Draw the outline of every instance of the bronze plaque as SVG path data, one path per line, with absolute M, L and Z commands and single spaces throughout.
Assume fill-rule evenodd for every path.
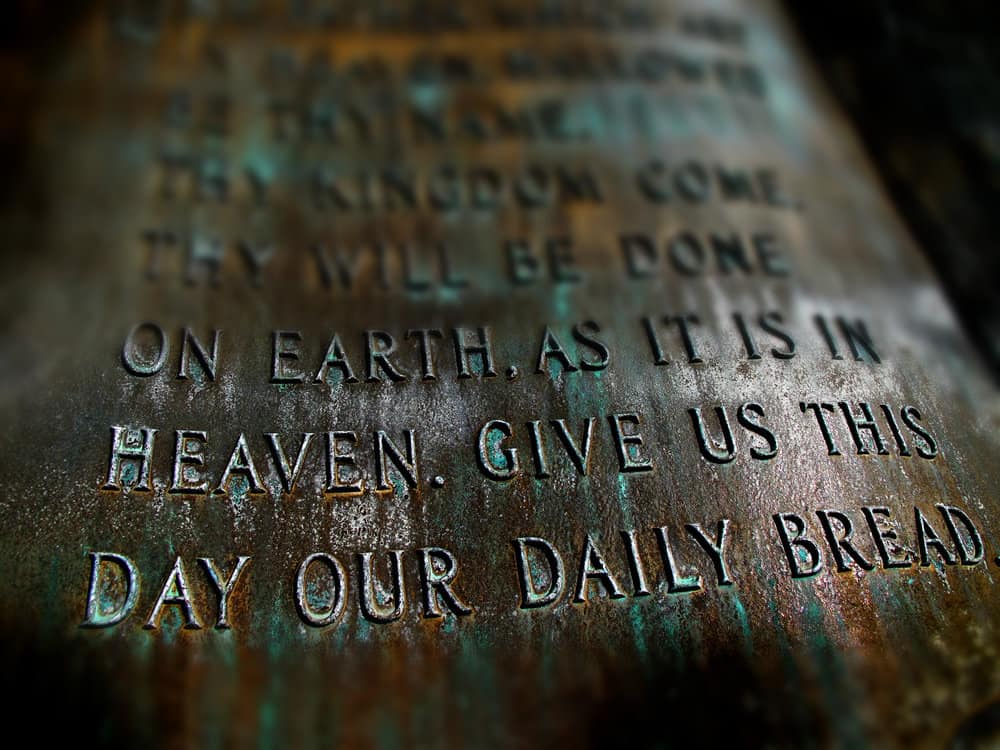
M 4 642 L 20 717 L 59 696 L 72 707 L 65 730 L 105 744 L 199 746 L 670 744 L 689 734 L 753 745 L 938 745 L 990 731 L 1000 686 L 997 394 L 848 128 L 773 2 L 356 3 L 244 2 L 106 3 L 79 11 L 50 53 L 7 63 L 4 128 L 10 176 L 4 188 L 0 416 L 0 574 Z

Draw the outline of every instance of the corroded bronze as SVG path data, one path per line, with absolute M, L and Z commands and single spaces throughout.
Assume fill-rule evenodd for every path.
M 669 744 L 685 733 L 749 744 L 925 745 L 987 735 L 1000 687 L 997 612 L 998 398 L 840 113 L 830 103 L 772 2 L 731 3 L 401 4 L 391 8 L 315 3 L 108 3 L 81 13 L 43 65 L 7 66 L 23 117 L 5 116 L 4 139 L 20 144 L 3 197 L 0 576 L 6 649 L 28 713 L 56 689 L 79 711 L 80 736 L 110 743 L 210 746 Z

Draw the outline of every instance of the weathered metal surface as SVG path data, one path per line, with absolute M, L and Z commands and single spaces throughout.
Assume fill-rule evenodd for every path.
M 1000 687 L 997 647 L 997 396 L 840 115 L 827 100 L 774 6 L 721 2 L 594 4 L 560 16 L 511 4 L 338 12 L 307 4 L 94 7 L 73 26 L 60 54 L 9 90 L 32 93 L 31 109 L 12 131 L 24 152 L 4 193 L 0 414 L 0 576 L 6 645 L 22 716 L 56 692 L 70 699 L 69 730 L 101 741 L 172 745 L 491 745 L 669 743 L 692 731 L 752 744 L 938 744 L 988 733 Z M 370 561 L 382 593 L 364 597 Z

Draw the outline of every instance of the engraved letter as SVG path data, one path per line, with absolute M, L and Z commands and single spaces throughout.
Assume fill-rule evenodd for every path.
M 962 565 L 970 566 L 978 564 L 984 559 L 985 553 L 983 541 L 977 529 L 967 514 L 957 507 L 941 504 L 936 506 L 943 517 L 954 540 L 958 551 L 960 560 Z M 956 524 L 956 520 L 964 527 L 968 538 L 968 543 L 963 537 Z M 972 545 L 971 551 L 967 548 L 967 543 Z
M 593 428 L 597 418 L 592 417 L 585 420 L 582 438 L 582 447 L 578 446 L 571 434 L 564 419 L 559 419 L 551 421 L 571 460 L 580 475 L 588 474 Z
M 839 572 L 850 572 L 850 566 L 843 553 L 852 559 L 864 570 L 872 570 L 875 566 L 864 557 L 850 541 L 853 534 L 853 527 L 849 517 L 844 513 L 832 510 L 818 510 L 817 513 L 827 541 Z M 838 538 L 831 520 L 835 520 L 843 530 L 842 535 Z
M 866 430 L 871 436 L 878 455 L 889 455 L 869 404 L 865 402 L 859 402 L 863 417 L 859 418 L 853 414 L 849 405 L 842 401 L 837 404 L 842 411 L 855 444 L 858 455 L 866 455 L 870 453 L 861 436 L 860 430 Z
M 391 555 L 392 563 L 390 567 L 391 585 L 391 593 L 389 597 L 378 595 L 384 591 L 377 581 L 373 571 L 373 552 L 363 552 L 358 554 L 359 570 L 359 601 L 361 613 L 367 620 L 377 623 L 388 623 L 399 619 L 403 614 L 406 604 L 405 589 L 402 582 L 402 550 L 392 550 Z M 380 599 L 389 598 L 393 608 L 387 610 L 381 605 Z
M 189 328 L 184 328 L 181 349 L 181 355 L 177 379 L 188 379 L 190 375 L 190 354 L 193 349 L 203 371 L 207 376 L 209 380 L 215 380 L 217 369 L 221 331 L 213 330 L 212 350 L 210 356 L 202 344 Z
M 382 380 L 381 375 L 377 373 L 376 366 L 382 370 L 394 383 L 406 380 L 407 376 L 396 368 L 388 358 L 396 349 L 396 345 L 392 336 L 384 331 L 372 330 L 365 333 L 367 361 L 366 372 L 366 382 L 378 382 Z
M 459 378 L 469 378 L 473 376 L 469 363 L 469 354 L 478 354 L 481 358 L 482 363 L 483 377 L 492 377 L 496 376 L 492 354 L 490 340 L 490 327 L 480 327 L 475 330 L 478 340 L 475 344 L 467 342 L 469 331 L 464 328 L 455 328 L 453 332 L 454 346 Z
M 487 476 L 494 480 L 503 481 L 511 479 L 519 472 L 518 451 L 514 448 L 501 448 L 502 437 L 496 436 L 496 432 L 505 437 L 512 437 L 513 433 L 510 424 L 501 420 L 494 420 L 485 424 L 478 434 L 478 448 L 477 455 L 480 467 Z M 503 462 L 498 461 L 502 454 Z
M 118 491 L 122 489 L 120 484 L 122 469 L 121 463 L 123 459 L 139 461 L 138 480 L 132 488 L 139 491 L 151 491 L 150 482 L 152 455 L 156 429 L 141 427 L 136 431 L 120 426 L 112 426 L 111 452 L 107 482 L 101 489 Z M 141 440 L 136 439 L 141 436 Z
M 306 453 L 313 437 L 314 433 L 304 433 L 295 461 L 294 466 L 290 466 L 288 459 L 281 445 L 278 433 L 265 433 L 266 438 L 273 453 L 281 482 L 286 493 L 291 493 L 294 488 L 297 478 L 302 469 Z
M 437 373 L 433 338 L 442 339 L 442 332 L 437 329 L 408 329 L 405 334 L 406 339 L 416 338 L 418 341 L 422 365 L 422 380 L 427 381 L 437 380 Z
M 887 507 L 874 507 L 862 506 L 862 511 L 866 518 L 867 523 L 884 568 L 902 568 L 911 567 L 910 553 L 898 543 L 895 530 L 882 528 L 878 524 L 876 516 L 882 516 L 889 520 L 891 514 Z M 887 541 L 891 542 L 895 547 L 903 549 L 904 555 L 902 559 L 897 559 L 891 556 Z
M 238 245 L 239 249 L 245 260 L 252 275 L 252 283 L 254 287 L 261 287 L 263 282 L 262 271 L 272 258 L 276 249 L 274 245 L 265 245 L 257 247 L 252 243 L 248 241 L 241 241 Z
M 215 627 L 217 629 L 229 629 L 228 612 L 229 599 L 238 580 L 251 558 L 247 556 L 238 556 L 236 564 L 233 571 L 224 584 L 222 576 L 211 558 L 198 558 L 198 562 L 204 567 L 219 596 L 219 612 Z
M 662 558 L 668 586 L 668 593 L 686 593 L 698 590 L 702 587 L 702 580 L 700 575 L 686 576 L 681 576 L 670 545 L 667 527 L 658 527 L 654 529 Z
M 355 433 L 350 431 L 327 432 L 327 481 L 325 492 L 350 495 L 362 493 L 362 474 L 357 469 L 357 464 L 354 455 L 354 447 L 358 441 Z M 352 467 L 356 471 L 354 480 L 342 477 L 341 466 Z M 341 451 L 343 442 L 350 445 L 346 452 Z
M 709 461 L 713 463 L 723 464 L 731 462 L 735 457 L 735 447 L 732 433 L 724 407 L 718 405 L 714 410 L 722 430 L 724 444 L 721 452 L 716 446 L 715 441 L 708 436 L 702 419 L 700 406 L 688 409 L 690 415 L 702 455 Z
M 948 549 L 922 513 L 919 508 L 915 507 L 915 522 L 917 534 L 918 549 L 920 554 L 920 565 L 926 567 L 932 564 L 929 559 L 929 548 L 935 547 L 946 565 L 954 565 L 955 561 Z
M 588 583 L 593 579 L 601 583 L 611 599 L 618 599 L 626 597 L 617 581 L 609 571 L 599 550 L 592 540 L 591 536 L 587 534 L 580 563 L 577 589 L 573 601 L 578 604 L 588 601 L 587 594 Z
M 599 325 L 593 321 L 585 321 L 574 326 L 572 333 L 574 339 L 580 344 L 594 351 L 599 359 L 591 361 L 580 356 L 580 366 L 586 371 L 598 371 L 606 369 L 610 362 L 610 351 L 606 344 L 589 334 L 601 332 Z
M 922 457 L 926 459 L 932 459 L 938 454 L 938 447 L 932 436 L 916 422 L 922 418 L 919 412 L 914 406 L 905 406 L 901 411 L 901 416 L 906 426 L 926 444 L 925 446 L 919 445 L 916 446 L 917 453 Z
M 148 630 L 153 630 L 157 628 L 164 605 L 175 604 L 180 606 L 183 612 L 185 621 L 184 629 L 200 629 L 202 625 L 196 615 L 188 592 L 189 588 L 181 559 L 178 556 L 161 590 L 147 621 L 143 627 Z
M 149 376 L 155 374 L 161 370 L 165 363 L 169 352 L 169 344 L 163 329 L 154 323 L 146 322 L 135 325 L 129 332 L 125 340 L 122 351 L 122 361 L 127 371 L 134 375 L 141 376 Z M 135 337 L 142 329 L 150 329 L 154 334 L 157 340 L 155 351 L 156 355 L 151 362 L 142 360 L 137 357 Z
M 802 518 L 792 513 L 778 513 L 773 516 L 789 565 L 792 577 L 797 578 L 809 577 L 819 572 L 823 568 L 822 559 L 818 548 L 812 540 L 805 536 L 806 524 Z M 790 525 L 795 536 L 789 537 Z M 803 568 L 802 563 L 808 561 L 808 567 Z
M 139 573 L 131 559 L 123 555 L 107 552 L 90 552 L 92 562 L 91 573 L 87 599 L 85 620 L 80 626 L 86 628 L 101 628 L 113 626 L 125 619 L 135 607 L 139 591 Z M 102 607 L 103 598 L 101 571 L 103 562 L 111 563 L 117 566 L 124 575 L 125 596 L 119 604 L 110 611 L 104 611 Z
M 176 430 L 175 455 L 173 467 L 171 493 L 204 494 L 208 488 L 208 482 L 203 480 L 194 484 L 190 483 L 198 478 L 194 471 L 193 467 L 203 465 L 205 461 L 201 448 L 207 440 L 207 432 L 192 430 Z
M 302 334 L 298 331 L 273 331 L 272 366 L 271 383 L 294 383 L 303 381 L 305 375 L 286 369 L 286 361 L 296 361 L 300 358 L 296 344 L 302 340 Z
M 655 246 L 649 237 L 639 234 L 633 235 L 620 235 L 619 240 L 620 248 L 623 254 L 628 275 L 632 278 L 642 278 L 651 276 L 657 264 L 657 254 Z
M 544 539 L 536 537 L 519 537 L 513 541 L 515 551 L 521 596 L 521 609 L 527 609 L 541 607 L 555 602 L 562 594 L 565 584 L 565 575 L 563 562 L 556 548 Z M 538 551 L 548 569 L 544 576 L 549 585 L 543 592 L 539 590 L 534 570 L 541 567 L 541 563 L 534 565 L 529 557 L 529 548 Z
M 547 371 L 550 359 L 557 359 L 561 364 L 563 369 L 568 372 L 576 372 L 579 368 L 572 363 L 558 339 L 547 325 L 544 330 L 536 367 L 536 373 L 542 374 Z
M 834 411 L 833 405 L 826 403 L 811 403 L 799 402 L 800 410 L 804 413 L 808 410 L 812 410 L 817 420 L 818 425 L 825 442 L 829 455 L 833 456 L 841 454 L 837 447 L 823 414 L 821 410 Z
M 390 459 L 402 475 L 407 485 L 412 488 L 417 486 L 417 453 L 414 429 L 404 429 L 404 433 L 406 440 L 406 458 L 384 432 L 380 430 L 375 432 L 375 453 L 377 482 L 376 491 L 393 491 L 393 486 L 388 479 L 388 467 L 386 459 Z
M 232 474 L 240 474 L 248 479 L 250 487 L 249 492 L 255 494 L 261 494 L 265 492 L 262 486 L 259 474 L 250 454 L 245 435 L 241 433 L 217 487 L 213 490 L 213 494 L 227 494 Z
M 354 383 L 358 382 L 346 353 L 342 345 L 339 335 L 334 334 L 330 342 L 323 362 L 315 377 L 314 382 L 321 383 L 327 382 L 327 374 L 331 368 L 338 368 L 341 372 L 343 383 Z
M 306 624 L 313 627 L 325 627 L 337 621 L 343 612 L 346 601 L 345 573 L 342 564 L 333 556 L 322 553 L 315 553 L 306 557 L 300 565 L 296 574 L 295 601 L 299 615 Z M 307 590 L 306 577 L 310 567 L 316 561 L 326 566 L 331 575 L 334 588 L 333 598 L 324 611 L 315 609 L 310 601 L 310 595 Z
M 635 530 L 621 531 L 626 557 L 633 586 L 633 597 L 650 595 L 645 569 L 640 554 Z
M 631 433 L 626 433 L 623 425 L 628 424 L 638 426 L 640 423 L 639 414 L 633 413 L 613 414 L 608 417 L 615 439 L 615 445 L 619 461 L 620 473 L 651 471 L 653 467 L 651 460 L 643 457 L 639 454 L 639 447 L 644 441 L 638 430 Z
M 759 460 L 767 460 L 773 458 L 777 455 L 777 443 L 773 433 L 750 417 L 749 413 L 764 418 L 764 411 L 762 406 L 756 403 L 749 402 L 740 406 L 737 413 L 738 423 L 747 430 L 762 438 L 767 443 L 767 449 L 763 450 L 755 446 L 751 446 L 750 453 L 753 458 Z
M 420 576 L 423 593 L 424 619 L 432 619 L 444 616 L 440 604 L 441 600 L 455 615 L 464 616 L 471 614 L 473 610 L 460 599 L 451 588 L 452 583 L 457 575 L 457 564 L 452 554 L 447 550 L 436 547 L 420 548 L 421 561 Z
M 725 558 L 725 547 L 728 540 L 727 535 L 730 524 L 729 518 L 718 521 L 715 539 L 711 539 L 701 528 L 698 524 L 686 524 L 685 528 L 698 544 L 702 547 L 713 563 L 719 586 L 729 586 L 733 583 L 729 576 Z

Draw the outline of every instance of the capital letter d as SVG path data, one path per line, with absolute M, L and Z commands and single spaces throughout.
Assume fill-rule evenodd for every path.
M 542 607 L 553 603 L 562 593 L 565 583 L 565 574 L 562 559 L 554 546 L 544 539 L 536 537 L 518 537 L 514 543 L 521 593 L 521 609 Z M 529 548 L 540 554 L 548 568 L 548 588 L 544 591 L 538 591 L 529 556 Z
M 137 603 L 139 589 L 139 574 L 132 560 L 125 556 L 108 552 L 90 552 L 92 564 L 87 600 L 85 621 L 80 626 L 86 628 L 104 628 L 118 624 L 128 616 Z M 107 567 L 102 567 L 102 563 L 117 565 L 123 575 L 126 592 L 123 600 L 108 612 L 102 606 L 102 572 Z

